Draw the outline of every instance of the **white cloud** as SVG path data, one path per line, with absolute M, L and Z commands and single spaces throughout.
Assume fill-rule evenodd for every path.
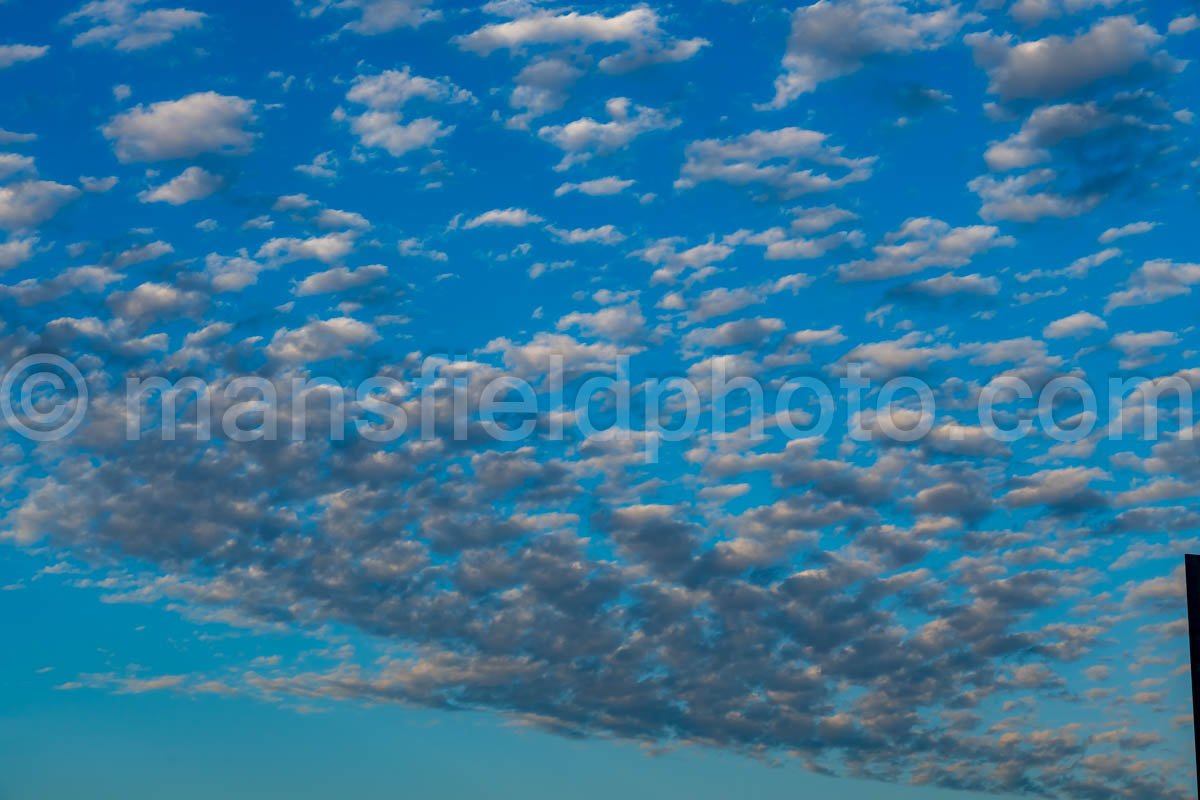
M 314 178 L 333 179 L 337 177 L 338 160 L 331 150 L 317 154 L 310 163 L 298 165 L 293 169 Z
M 108 192 L 117 185 L 119 181 L 116 176 L 107 176 L 102 178 L 89 176 L 80 176 L 80 187 L 87 192 L 100 194 Z
M 49 46 L 17 45 L 0 45 L 0 69 L 4 69 L 19 63 L 36 60 L 45 56 L 49 50 Z
M 277 212 L 306 210 L 318 205 L 316 201 L 310 198 L 307 194 L 299 193 L 300 194 L 280 195 L 272 206 L 272 210 Z
M 863 242 L 863 234 L 859 231 L 839 231 L 821 237 L 809 238 L 796 235 L 785 230 L 781 227 L 774 227 L 756 234 L 743 229 L 725 237 L 724 242 L 736 245 L 744 243 L 766 247 L 765 256 L 768 260 L 786 260 L 818 258 L 832 250 L 847 244 L 860 247 Z
M 1131 276 L 1124 289 L 1110 294 L 1107 300 L 1106 309 L 1111 310 L 1116 308 L 1156 304 L 1175 297 L 1190 295 L 1193 286 L 1200 283 L 1200 263 L 1180 263 L 1167 259 L 1157 259 L 1146 262 Z
M 222 176 L 211 173 L 197 166 L 192 166 L 184 170 L 181 174 L 164 184 L 142 192 L 137 196 L 142 203 L 162 202 L 174 205 L 180 205 L 210 196 L 225 184 L 225 180 Z
M 212 252 L 206 257 L 204 274 L 211 282 L 213 289 L 218 292 L 237 292 L 257 283 L 259 274 L 273 267 L 243 256 L 225 257 Z
M 29 180 L 0 187 L 0 229 L 15 230 L 31 228 L 52 217 L 65 205 L 78 197 L 81 193 L 78 188 L 49 181 Z
M 496 209 L 485 212 L 467 221 L 461 226 L 465 229 L 472 229 L 485 226 L 514 227 L 521 227 L 542 222 L 542 218 L 524 209 L 518 208 L 509 208 L 505 209 Z
M 358 19 L 344 25 L 342 29 L 362 35 L 377 35 L 403 28 L 415 28 L 440 16 L 439 12 L 429 9 L 432 0 L 310 0 L 306 13 L 315 18 L 331 8 L 341 11 L 358 11 Z
M 29 133 L 19 133 L 0 128 L 0 144 L 15 144 L 32 142 L 37 140 L 37 135 Z
M 316 225 L 323 229 L 345 229 L 349 228 L 366 229 L 371 227 L 370 222 L 362 215 L 358 213 L 332 209 L 323 209 L 316 217 Z
M 33 256 L 34 248 L 39 241 L 36 237 L 20 239 L 11 239 L 0 244 L 0 272 L 8 271 L 26 262 Z
M 359 115 L 350 114 L 339 108 L 334 113 L 334 120 L 348 119 L 352 130 L 364 146 L 382 149 L 397 158 L 414 150 L 427 148 L 453 131 L 455 127 L 428 116 L 403 122 L 402 110 L 410 101 L 418 98 L 436 102 L 460 103 L 473 100 L 471 94 L 459 88 L 447 79 L 432 79 L 413 75 L 406 66 L 403 70 L 389 70 L 377 75 L 358 77 L 347 94 L 347 100 L 371 109 Z M 315 165 L 303 169 L 313 175 L 318 171 L 328 177 L 328 170 Z
M 1099 252 L 1078 258 L 1060 272 L 1065 276 L 1075 278 L 1085 277 L 1091 270 L 1121 255 L 1121 250 L 1117 248 L 1107 248 Z
M 1118 227 L 1109 228 L 1102 232 L 1098 238 L 1098 242 L 1106 244 L 1121 238 L 1129 236 L 1147 233 L 1157 227 L 1159 223 L 1155 222 L 1140 221 L 1131 223 Z
M 1102 318 L 1088 312 L 1079 312 L 1056 320 L 1046 325 L 1043 331 L 1043 336 L 1048 339 L 1077 338 L 1087 335 L 1092 332 L 1106 330 L 1108 326 Z
M 588 229 L 578 228 L 566 230 L 550 226 L 546 229 L 560 241 L 566 244 L 595 243 L 610 245 L 618 244 L 627 238 L 613 225 L 609 224 Z
M 910 10 L 913 4 L 894 0 L 844 0 L 840 2 L 818 2 L 801 6 L 792 13 L 792 26 L 783 63 L 783 73 L 775 80 L 775 97 L 765 108 L 781 108 L 826 81 L 857 71 L 869 57 L 879 54 L 901 54 L 940 48 L 975 15 L 961 15 L 957 5 L 926 4 L 930 10 L 922 12 Z
M 573 312 L 566 315 L 559 320 L 557 327 L 560 331 L 577 328 L 589 336 L 617 341 L 637 341 L 643 336 L 646 321 L 637 301 L 622 305 L 611 305 L 594 312 Z
M 113 266 L 119 269 L 153 260 L 174 252 L 174 248 L 169 243 L 162 241 L 155 241 L 140 245 L 134 246 L 119 253 L 113 261 Z
M 91 26 L 74 37 L 73 45 L 77 47 L 92 44 L 111 45 L 119 51 L 137 51 L 170 42 L 180 31 L 202 27 L 207 14 L 182 8 L 160 8 L 142 9 L 146 0 L 97 0 L 88 3 L 77 11 L 65 17 L 62 21 L 69 25 L 82 24 Z
M 32 157 L 11 153 L 0 153 L 0 180 L 6 180 L 20 174 L 32 175 L 36 173 L 35 161 Z
M 352 270 L 345 267 L 339 267 L 309 275 L 296 286 L 295 291 L 296 296 L 306 296 L 335 293 L 367 285 L 381 279 L 388 274 L 387 266 L 377 264 L 365 266 Z
M 636 183 L 631 179 L 621 179 L 614 176 L 610 176 L 576 183 L 566 182 L 560 185 L 554 192 L 554 196 L 561 196 L 573 192 L 577 192 L 591 196 L 605 196 L 619 194 Z
M 1119 363 L 1120 369 L 1137 369 L 1162 360 L 1163 356 L 1154 351 L 1178 344 L 1180 340 L 1175 332 L 1161 330 L 1141 333 L 1129 332 L 1118 334 L 1111 339 L 1111 345 L 1120 351 L 1124 355 Z
M 681 251 L 677 247 L 685 241 L 681 238 L 674 237 L 656 240 L 650 243 L 644 248 L 633 252 L 630 255 L 656 267 L 651 279 L 651 284 L 672 283 L 685 271 L 696 271 L 712 269 L 713 265 L 724 261 L 734 253 L 734 248 L 727 244 L 710 241 Z
M 801 234 L 809 234 L 822 232 L 839 224 L 859 218 L 856 214 L 847 210 L 831 205 L 816 207 L 800 207 L 792 209 L 793 220 L 790 224 L 791 229 Z
M 1060 97 L 1102 79 L 1125 75 L 1137 64 L 1151 62 L 1165 68 L 1175 64 L 1167 55 L 1153 51 L 1164 39 L 1151 26 L 1139 23 L 1130 15 L 1099 20 L 1086 32 L 1072 38 L 1056 35 L 1037 40 L 1013 44 L 1011 33 L 998 36 L 990 32 L 967 35 L 964 39 L 973 49 L 976 63 L 986 71 L 990 81 L 988 90 L 1006 99 Z
M 429 117 L 418 118 L 403 124 L 399 113 L 370 111 L 356 116 L 349 116 L 351 128 L 365 147 L 382 149 L 394 157 L 400 157 L 415 150 L 432 147 L 437 141 L 453 132 L 455 126 L 446 126 L 439 120 Z
M 993 276 L 983 276 L 979 274 L 960 275 L 945 274 L 934 278 L 918 281 L 904 288 L 906 292 L 941 298 L 957 295 L 971 295 L 985 297 L 998 296 L 1000 289 L 1000 281 Z
M 1037 25 L 1046 20 L 1076 13 L 1081 11 L 1100 7 L 1113 8 L 1125 0 L 1017 0 L 1009 10 L 1010 15 L 1019 22 L 1027 26 Z
M 428 247 L 426 243 L 420 239 L 413 237 L 398 242 L 398 252 L 405 257 L 423 257 L 435 261 L 444 262 L 448 260 L 448 254 Z
M 556 12 L 523 5 L 514 9 L 517 18 L 508 21 L 486 25 L 470 34 L 454 39 L 460 48 L 483 55 L 503 49 L 515 54 L 523 54 L 534 48 L 550 48 L 550 53 L 533 55 L 517 75 L 509 100 L 511 107 L 524 110 L 508 122 L 511 127 L 524 128 L 530 119 L 561 108 L 570 89 L 586 72 L 593 62 L 587 48 L 594 46 L 618 46 L 619 51 L 600 59 L 598 66 L 601 71 L 612 73 L 626 72 L 652 64 L 688 60 L 709 43 L 703 39 L 675 39 L 661 29 L 659 16 L 653 9 L 641 7 L 610 17 L 595 13 Z
M 349 355 L 354 347 L 368 345 L 378 340 L 380 336 L 371 325 L 348 317 L 339 317 L 334 319 L 313 321 L 297 329 L 282 328 L 276 332 L 267 348 L 267 353 L 270 357 L 281 361 L 305 363 Z
M 650 64 L 687 60 L 709 43 L 703 39 L 679 40 L 667 36 L 660 26 L 658 14 L 651 8 L 642 7 L 609 18 L 600 14 L 560 13 L 537 11 L 527 16 L 501 23 L 490 24 L 455 40 L 461 48 L 484 56 L 499 49 L 518 51 L 531 45 L 600 44 L 627 44 L 625 51 L 603 58 L 599 63 L 600 69 L 610 72 L 623 72 Z
M 147 107 L 140 104 L 130 111 L 118 115 L 102 128 L 104 135 L 112 142 L 118 159 L 123 162 L 157 161 L 191 157 L 204 153 L 243 154 L 250 151 L 256 136 L 245 128 L 255 120 L 253 101 L 208 91 L 189 95 L 177 100 L 156 102 Z
M 686 149 L 686 160 L 674 185 L 679 189 L 687 189 L 708 181 L 718 181 L 738 185 L 762 184 L 787 197 L 833 189 L 851 183 L 865 181 L 870 177 L 875 158 L 850 158 L 843 155 L 843 147 L 827 145 L 828 134 L 792 127 L 771 131 L 759 130 L 729 139 L 707 139 L 690 143 Z M 809 163 L 845 170 L 840 176 L 817 172 L 809 167 Z
M 841 265 L 838 269 L 839 278 L 844 281 L 880 280 L 914 273 L 930 267 L 955 267 L 967 264 L 977 255 L 998 247 L 1009 247 L 1016 244 L 1014 237 L 1001 235 L 995 226 L 977 225 L 956 228 L 941 220 L 924 217 L 906 220 L 899 229 L 887 235 L 884 242 L 873 247 L 875 258 L 868 260 L 858 260 Z
M 670 118 L 658 110 L 642 106 L 631 107 L 628 98 L 612 98 L 605 104 L 606 111 L 611 118 L 611 122 L 600 122 L 590 117 L 585 117 L 563 125 L 546 126 L 539 129 L 538 134 L 541 138 L 555 145 L 565 152 L 563 159 L 555 168 L 560 170 L 588 160 L 594 156 L 606 154 L 622 148 L 644 133 L 657 130 L 669 130 L 680 124 L 679 120 Z
M 1078 138 L 1119 122 L 1120 118 L 1100 108 L 1094 103 L 1044 106 L 1034 110 L 1018 132 L 1005 141 L 991 144 L 985 153 L 985 160 L 992 171 L 998 172 L 1027 167 L 1050 160 L 1050 152 L 1046 149 L 1069 139 Z
M 327 263 L 339 261 L 354 249 L 355 234 L 351 232 L 339 232 L 305 239 L 291 238 L 274 238 L 263 244 L 257 252 L 256 257 L 269 259 L 276 263 L 286 263 L 294 261 L 311 259 Z
M 1029 173 L 1002 179 L 997 179 L 987 175 L 978 177 L 969 182 L 968 187 L 982 199 L 980 214 L 985 220 L 1003 220 L 1030 222 L 1046 217 L 1068 218 L 1080 215 L 1092 209 L 1103 199 L 1103 195 L 1094 193 L 1082 196 L 1070 196 L 1049 192 L 1030 191 L 1057 178 L 1057 173 L 1049 169 L 1041 169 Z
M 1168 33 L 1171 35 L 1180 35 L 1200 29 L 1200 16 L 1193 14 L 1191 15 L 1178 17 L 1172 20 L 1168 26 Z
M 346 96 L 349 101 L 364 105 L 374 110 L 397 110 L 403 107 L 412 99 L 419 98 L 437 102 L 468 102 L 474 99 L 470 93 L 458 87 L 447 78 L 434 79 L 413 75 L 406 65 L 402 70 L 389 70 L 373 76 L 358 76 Z

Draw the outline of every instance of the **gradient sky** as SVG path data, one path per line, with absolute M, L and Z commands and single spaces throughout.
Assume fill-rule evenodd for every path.
M 91 403 L 79 428 L 58 441 L 35 442 L 0 424 L 0 800 L 177 797 L 745 797 L 968 798 L 988 795 L 1163 800 L 1195 796 L 1180 555 L 1200 546 L 1200 455 L 1171 394 L 1155 437 L 1112 436 L 1114 418 L 1141 431 L 1137 404 L 1105 394 L 1111 377 L 1197 389 L 1197 70 L 1198 4 L 1117 0 L 722 2 L 560 5 L 514 0 L 467 8 L 434 0 L 262 0 L 257 3 L 107 0 L 79 5 L 0 0 L 0 367 L 34 354 L 65 357 L 85 378 Z M 791 376 L 837 383 L 857 364 L 873 384 L 908 376 L 930 385 L 938 406 L 928 435 L 912 443 L 850 437 L 852 421 L 878 432 L 878 415 L 838 409 L 824 434 L 788 440 L 774 417 L 762 441 L 750 436 L 745 398 L 735 399 L 726 440 L 707 423 L 646 461 L 643 417 L 629 440 L 538 431 L 522 443 L 492 442 L 473 418 L 467 440 L 257 442 L 162 440 L 151 417 L 138 441 L 126 441 L 125 378 L 201 378 L 220 391 L 233 377 L 326 378 L 345 386 L 382 374 L 416 393 L 429 355 L 478 388 L 495 376 L 518 376 L 546 398 L 549 352 L 563 356 L 572 388 L 628 359 L 635 395 L 653 378 L 689 376 L 710 410 L 712 364 L 776 390 Z M 982 388 L 1004 375 L 1040 389 L 1065 376 L 1097 388 L 1097 410 L 1060 396 L 1053 417 L 1088 434 L 1062 442 L 1039 429 L 1011 444 L 986 436 L 975 410 Z M 1002 428 L 1033 417 L 1031 405 L 1004 402 Z M 919 414 L 906 394 L 889 405 L 895 419 Z M 448 423 L 446 382 L 437 381 L 437 420 Z

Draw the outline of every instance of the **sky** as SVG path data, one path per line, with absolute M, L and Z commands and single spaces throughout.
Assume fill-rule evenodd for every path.
M 201 797 L 744 797 L 979 798 L 988 796 L 1173 800 L 1196 795 L 1181 555 L 1200 548 L 1200 460 L 1191 395 L 1198 387 L 1196 117 L 1200 5 L 1182 0 L 851 0 L 562 5 L 516 0 L 469 6 L 430 0 L 303 0 L 49 3 L 0 0 L 0 800 Z

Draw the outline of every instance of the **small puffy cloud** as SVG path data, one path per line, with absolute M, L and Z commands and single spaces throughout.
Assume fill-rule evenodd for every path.
M 32 142 L 37 140 L 37 135 L 29 133 L 17 133 L 0 127 L 0 144 L 20 144 Z
M 974 16 L 961 14 L 957 5 L 927 4 L 928 11 L 913 10 L 913 4 L 894 0 L 846 0 L 842 2 L 819 2 L 800 6 L 792 14 L 792 25 L 783 62 L 783 73 L 776 79 L 774 99 L 764 107 L 781 108 L 826 81 L 858 71 L 867 59 L 880 54 L 901 54 L 940 48 Z
M 1022 508 L 1043 505 L 1062 510 L 1080 510 L 1103 505 L 1105 501 L 1101 494 L 1091 487 L 1091 481 L 1111 478 L 1104 470 L 1092 467 L 1068 467 L 1060 469 L 1050 469 L 1014 479 L 1018 486 L 1003 497 L 1002 501 L 1007 507 Z
M 431 147 L 440 139 L 450 134 L 455 128 L 430 117 L 423 117 L 404 123 L 398 113 L 372 111 L 349 117 L 352 130 L 364 146 L 383 150 L 393 157 L 400 157 L 412 151 Z
M 1048 339 L 1077 338 L 1085 336 L 1093 332 L 1107 330 L 1107 324 L 1100 317 L 1088 312 L 1079 312 L 1050 322 L 1043 330 L 1043 336 Z
M 842 223 L 857 219 L 858 215 L 847 210 L 831 205 L 816 207 L 801 207 L 790 210 L 793 217 L 789 227 L 798 233 L 805 234 L 811 234 L 825 231 Z
M 841 265 L 838 269 L 839 278 L 843 281 L 881 280 L 915 273 L 930 267 L 957 267 L 967 264 L 977 255 L 998 247 L 1009 247 L 1016 244 L 1014 237 L 1001 235 L 996 226 L 976 225 L 956 228 L 941 220 L 925 217 L 906 220 L 898 230 L 887 235 L 884 242 L 873 247 L 875 258 L 858 260 Z
M 388 274 L 387 266 L 377 264 L 365 266 L 352 270 L 345 267 L 339 267 L 309 275 L 295 287 L 296 296 L 306 296 L 335 293 L 368 285 L 381 279 Z
M 294 238 L 274 238 L 263 244 L 257 252 L 256 257 L 269 259 L 275 263 L 285 263 L 302 260 L 315 260 L 328 263 L 338 262 L 353 250 L 355 233 L 349 232 L 338 232 L 304 239 Z
M 49 50 L 49 46 L 39 46 L 16 44 L 14 45 L 0 45 L 0 69 L 8 68 L 18 63 L 27 62 L 39 59 L 45 56 Z
M 1200 29 L 1200 16 L 1193 14 L 1175 18 L 1168 24 L 1168 33 L 1171 35 L 1180 35 Z
M 564 151 L 565 155 L 556 169 L 565 169 L 575 164 L 584 162 L 595 156 L 610 153 L 626 146 L 637 137 L 650 131 L 669 130 L 679 125 L 679 120 L 668 117 L 662 111 L 642 106 L 632 107 L 628 98 L 612 98 L 605 104 L 606 111 L 611 118 L 610 122 L 600 122 L 590 117 L 578 119 L 564 125 L 544 126 L 538 132 L 539 136 Z
M 461 226 L 465 229 L 472 229 L 482 227 L 521 227 L 542 222 L 542 218 L 522 208 L 492 209 L 468 220 Z
M 11 153 L 0 153 L 0 180 L 5 180 L 21 174 L 32 175 L 36 173 L 35 161 L 32 157 Z
M 101 194 L 109 191 L 117 185 L 119 181 L 116 176 L 107 176 L 102 178 L 89 176 L 80 176 L 80 186 L 85 192 Z
M 1106 229 L 1098 238 L 1098 242 L 1106 244 L 1124 237 L 1143 234 L 1149 232 L 1158 226 L 1158 223 L 1154 222 L 1139 221 L 1121 226 Z
M 1009 10 L 1010 15 L 1023 25 L 1034 26 L 1046 20 L 1100 7 L 1107 9 L 1118 5 L 1124 0 L 1017 0 Z
M 992 144 L 985 153 L 985 160 L 992 171 L 999 172 L 1028 167 L 1049 160 L 1051 156 L 1048 148 L 1069 139 L 1079 138 L 1104 128 L 1119 124 L 1122 119 L 1092 103 L 1074 104 L 1069 103 L 1041 107 L 1033 111 L 1018 133 L 1006 140 Z
M 179 32 L 202 27 L 207 14 L 183 8 L 143 8 L 146 0 L 95 0 L 63 18 L 63 22 L 69 25 L 83 25 L 87 28 L 74 37 L 73 45 L 77 47 L 93 44 L 110 45 L 120 51 L 137 51 L 170 42 Z
M 27 180 L 0 187 L 0 228 L 8 230 L 18 230 L 32 228 L 52 217 L 65 205 L 78 197 L 81 193 L 78 188 L 49 181 Z
M 448 254 L 428 247 L 426 243 L 420 239 L 413 237 L 398 242 L 397 250 L 403 257 L 421 257 L 436 261 L 443 262 L 448 260 Z
M 413 99 L 422 99 L 435 102 L 465 102 L 473 99 L 470 93 L 457 87 L 447 79 L 434 79 L 413 75 L 406 66 L 403 70 L 389 70 L 377 75 L 358 77 L 347 94 L 348 101 L 367 107 L 367 111 L 357 115 L 349 114 L 339 107 L 334 114 L 334 120 L 349 120 L 350 127 L 364 146 L 384 150 L 396 158 L 415 150 L 431 147 L 434 143 L 452 132 L 455 128 L 429 116 L 403 121 L 402 109 Z
M 30 238 L 23 238 L 11 239 L 0 244 L 0 272 L 8 271 L 28 261 L 33 255 L 34 249 L 38 241 L 34 236 Z
M 253 101 L 208 91 L 189 95 L 177 100 L 156 102 L 146 106 L 140 104 L 131 110 L 118 115 L 102 128 L 103 133 L 112 143 L 118 159 L 124 163 L 167 160 L 192 157 L 203 153 L 242 154 L 249 152 L 256 136 L 245 128 L 255 120 Z
M 1055 35 L 1041 39 L 1014 44 L 1012 34 L 996 35 L 990 32 L 970 34 L 963 39 L 973 50 L 976 63 L 988 73 L 989 90 L 1006 100 L 1033 98 L 1049 99 L 1064 96 L 1100 80 L 1125 75 L 1136 65 L 1150 63 L 1165 69 L 1176 63 L 1168 56 L 1155 50 L 1164 38 L 1149 25 L 1138 23 L 1132 15 L 1100 19 L 1089 30 L 1074 37 Z
M 204 275 L 211 283 L 214 290 L 218 292 L 237 292 L 257 283 L 259 274 L 273 267 L 243 256 L 225 257 L 212 252 L 206 257 Z
M 299 211 L 309 209 L 319 204 L 306 194 L 300 193 L 299 194 L 283 195 L 278 197 L 272 208 L 273 211 L 281 212 L 292 211 Z
M 842 146 L 827 145 L 828 134 L 794 127 L 786 127 L 778 130 L 759 130 L 729 139 L 709 139 L 692 142 L 686 147 L 686 160 L 674 185 L 679 189 L 688 189 L 707 181 L 717 181 L 741 186 L 761 184 L 786 197 L 829 190 L 851 183 L 865 181 L 871 176 L 875 157 L 851 158 L 844 155 Z M 842 174 L 836 176 L 815 171 L 810 167 L 812 163 L 841 170 Z
M 367 229 L 371 227 L 370 223 L 362 214 L 335 209 L 324 209 L 318 213 L 315 221 L 318 227 L 324 229 Z
M 1050 169 L 1040 169 L 1032 172 L 1001 179 L 986 175 L 980 176 L 968 182 L 968 187 L 983 200 L 979 215 L 986 220 L 1005 220 L 1023 222 L 1031 222 L 1045 217 L 1068 218 L 1078 216 L 1092 209 L 1104 199 L 1102 194 L 1067 195 L 1049 191 L 1036 191 L 1035 189 L 1057 178 L 1057 173 Z
M 611 305 L 592 313 L 580 312 L 570 313 L 560 319 L 557 326 L 560 331 L 577 328 L 590 337 L 607 339 L 615 341 L 637 341 L 643 336 L 646 321 L 637 301 L 622 305 Z
M 1155 259 L 1144 263 L 1129 279 L 1125 287 L 1109 295 L 1105 310 L 1112 310 L 1117 308 L 1155 304 L 1177 297 L 1190 295 L 1193 286 L 1200 283 L 1200 263 L 1181 263 L 1166 259 Z
M 331 8 L 341 11 L 357 12 L 358 18 L 344 25 L 342 30 L 364 35 L 377 35 L 394 31 L 403 28 L 415 28 L 430 20 L 438 18 L 440 13 L 429 8 L 432 0 L 336 0 L 309 0 L 299 3 L 309 17 L 318 17 Z
M 840 359 L 840 364 L 861 364 L 864 375 L 873 379 L 924 370 L 934 363 L 951 359 L 958 353 L 953 346 L 937 343 L 927 335 L 913 331 L 896 340 L 867 343 L 856 346 Z
M 1163 356 L 1154 350 L 1175 345 L 1181 342 L 1175 332 L 1160 330 L 1147 332 L 1128 332 L 1115 335 L 1110 344 L 1122 353 L 1123 357 L 1119 363 L 1120 369 L 1137 369 L 1162 360 Z
M 744 243 L 765 246 L 765 257 L 769 260 L 788 260 L 817 258 L 836 248 L 849 244 L 857 247 L 863 245 L 863 234 L 858 231 L 837 231 L 825 236 L 812 238 L 797 236 L 777 226 L 758 233 L 741 230 L 725 237 L 724 242 L 735 245 Z
M 183 290 L 170 284 L 155 282 L 146 282 L 127 292 L 116 293 L 110 296 L 107 301 L 115 316 L 121 319 L 133 322 L 142 323 L 157 319 L 193 312 L 204 302 L 204 296 L 199 292 Z
M 682 344 L 690 351 L 701 351 L 709 349 L 742 347 L 761 344 L 786 327 L 782 320 L 774 318 L 749 317 L 708 328 L 697 328 L 690 331 L 683 337 Z
M 296 171 L 314 178 L 333 179 L 337 177 L 338 160 L 331 150 L 317 154 L 311 162 L 293 167 Z
M 623 73 L 652 64 L 688 60 L 709 43 L 703 39 L 675 39 L 662 30 L 658 13 L 651 8 L 641 7 L 610 17 L 599 13 L 585 14 L 543 10 L 530 5 L 514 6 L 515 18 L 508 21 L 486 25 L 470 34 L 454 39 L 460 48 L 483 56 L 500 49 L 515 54 L 533 53 L 517 75 L 509 99 L 510 106 L 522 111 L 508 122 L 511 127 L 525 129 L 530 120 L 562 107 L 572 86 L 584 75 L 593 62 L 588 48 L 618 48 L 617 52 L 601 58 L 597 65 L 602 72 Z
M 672 283 L 685 271 L 700 271 L 710 269 L 713 265 L 723 261 L 734 253 L 734 248 L 725 243 L 710 242 L 681 250 L 678 246 L 685 241 L 677 237 L 655 240 L 630 255 L 656 267 L 651 279 L 651 284 Z
M 976 274 L 962 275 L 946 274 L 934 278 L 915 282 L 903 288 L 904 293 L 922 295 L 929 297 L 941 298 L 959 295 L 966 295 L 982 297 L 990 297 L 998 295 L 1000 290 L 1000 282 L 996 277 Z
M 1117 248 L 1107 248 L 1099 252 L 1078 258 L 1062 270 L 1060 274 L 1073 278 L 1085 277 L 1090 271 L 1121 255 L 1121 250 Z
M 560 185 L 554 192 L 555 197 L 575 192 L 592 196 L 604 196 L 620 194 L 626 189 L 634 185 L 635 181 L 631 179 L 622 179 L 612 176 L 574 183 L 567 182 Z
M 379 335 L 371 325 L 348 317 L 339 317 L 334 319 L 313 321 L 297 329 L 282 328 L 276 332 L 267 348 L 267 354 L 272 358 L 280 361 L 300 363 L 309 363 L 336 357 L 347 357 L 354 348 L 371 344 L 379 340 Z
M 363 105 L 375 110 L 396 110 L 402 108 L 411 100 L 417 98 L 438 102 L 467 102 L 473 99 L 470 93 L 458 87 L 446 78 L 429 78 L 413 75 L 406 65 L 402 70 L 389 70 L 376 75 L 357 77 L 346 96 L 349 101 Z
M 559 13 L 540 10 L 506 22 L 487 25 L 471 33 L 454 39 L 461 49 L 483 55 L 502 49 L 516 52 L 535 45 L 601 44 L 626 46 L 624 50 L 601 59 L 599 66 L 601 70 L 615 73 L 624 72 L 651 64 L 687 60 L 709 43 L 703 39 L 680 40 L 670 37 L 661 29 L 657 12 L 647 6 L 610 17 L 601 14 Z
M 173 205 L 181 205 L 210 196 L 225 184 L 225 180 L 222 176 L 211 173 L 197 166 L 192 166 L 176 177 L 164 184 L 139 193 L 138 198 L 143 203 L 163 202 Z
M 551 226 L 546 229 L 560 241 L 567 244 L 596 243 L 610 245 L 618 244 L 627 238 L 611 224 L 588 229 L 578 228 L 566 230 Z
M 113 260 L 113 266 L 119 269 L 153 260 L 174 252 L 173 246 L 163 241 L 156 241 L 134 246 L 119 253 Z

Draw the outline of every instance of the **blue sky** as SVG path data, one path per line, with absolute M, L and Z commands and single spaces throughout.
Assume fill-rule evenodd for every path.
M 207 796 L 629 796 L 777 797 L 850 791 L 855 797 L 1189 797 L 1194 779 L 1180 556 L 1200 546 L 1200 466 L 1186 409 L 1200 380 L 1196 359 L 1196 53 L 1200 10 L 1195 3 L 1112 0 L 728 2 L 559 5 L 513 0 L 466 8 L 430 0 L 313 0 L 171 4 L 109 0 L 74 6 L 7 0 L 0 5 L 0 356 L 8 380 L 0 449 L 0 798 Z M 373 426 L 384 425 L 361 382 L 382 377 L 414 430 L 427 396 L 435 434 L 376 441 L 353 423 L 327 435 L 236 441 L 219 423 L 239 399 L 225 388 L 246 377 L 280 388 L 319 378 L 318 403 L 276 410 L 288 429 L 328 430 L 331 394 Z M 528 386 L 538 410 L 520 442 L 490 436 L 479 405 L 500 378 Z M 201 400 L 184 392 L 178 437 L 164 436 L 160 395 L 129 405 L 127 380 L 203 381 L 219 424 L 200 435 Z M 57 436 L 30 436 L 26 424 L 57 402 L 53 383 L 23 383 L 22 363 L 48 364 L 81 415 Z M 563 409 L 552 403 L 555 358 L 569 395 L 604 377 L 628 384 L 634 412 L 623 418 L 618 391 Z M 1006 380 L 1032 397 L 1000 396 L 993 417 L 1010 442 L 987 427 L 980 398 Z M 682 393 L 647 411 L 660 381 L 686 378 L 695 391 L 695 421 Z M 730 393 L 720 437 L 715 371 L 763 391 Z M 828 415 L 804 392 L 778 403 L 798 378 L 831 387 Z M 1147 381 L 1164 413 L 1148 436 L 1137 381 Z M 867 381 L 856 410 L 842 391 L 853 374 Z M 454 378 L 469 409 L 454 437 Z M 13 417 L 26 384 L 36 413 Z M 926 425 L 913 440 L 887 432 Z

